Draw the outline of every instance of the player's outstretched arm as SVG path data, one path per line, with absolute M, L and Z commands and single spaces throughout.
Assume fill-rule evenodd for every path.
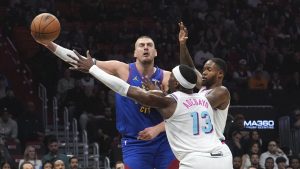
M 174 111 L 169 111 L 173 108 L 175 110 L 176 105 L 176 101 L 172 98 L 170 97 L 166 97 L 162 95 L 158 95 L 140 88 L 139 87 L 131 86 L 123 80 L 115 76 L 109 74 L 104 71 L 95 65 L 92 58 L 89 53 L 89 51 L 87 51 L 87 56 L 88 57 L 84 58 L 76 52 L 74 53 L 77 54 L 78 59 L 72 56 L 69 57 L 75 60 L 74 61 L 68 63 L 73 64 L 77 66 L 74 69 L 84 72 L 89 71 L 89 73 L 108 87 L 114 91 L 124 96 L 130 97 L 138 102 L 143 105 L 149 106 L 150 107 L 159 108 L 161 113 L 164 118 L 168 118 L 172 115 L 168 112 L 172 112 Z
M 128 68 L 128 64 L 118 61 L 114 60 L 108 61 L 100 61 L 94 60 L 94 61 L 98 67 L 99 67 L 108 73 L 119 77 L 123 79 L 127 77 L 127 74 L 124 74 Z M 71 56 L 78 59 L 78 58 L 77 54 L 86 59 L 86 58 L 78 53 L 76 53 L 73 51 L 69 49 L 63 47 L 53 42 L 42 42 L 36 41 L 39 43 L 43 45 L 47 48 L 57 56 L 64 61 L 74 66 L 74 64 L 70 63 L 75 61 L 69 56 Z
M 188 31 L 186 27 L 184 26 L 183 22 L 181 22 L 178 24 L 180 29 L 178 37 L 180 46 L 180 64 L 184 64 L 189 66 L 193 68 L 196 72 L 197 76 L 197 82 L 196 86 L 199 90 L 202 86 L 202 74 L 196 69 L 191 56 L 188 49 L 186 45 L 186 42 L 188 38 Z

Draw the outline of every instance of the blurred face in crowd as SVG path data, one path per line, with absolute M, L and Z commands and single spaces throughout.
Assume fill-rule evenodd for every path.
M 299 159 L 295 158 L 294 158 L 291 160 L 291 164 L 290 164 L 293 169 L 299 169 L 300 167 L 300 163 Z
M 115 168 L 118 169 L 125 169 L 125 167 L 123 163 L 117 163 Z
M 63 161 L 62 160 L 58 160 L 54 162 L 54 169 L 65 169 L 65 166 Z
M 254 165 L 258 165 L 259 161 L 259 157 L 258 154 L 252 154 L 250 158 L 251 164 Z
M 72 158 L 70 162 L 70 168 L 73 169 L 78 169 L 78 159 L 76 158 Z
M 251 136 L 252 138 L 252 140 L 259 140 L 260 137 L 258 132 L 257 131 L 253 131 Z
M 49 151 L 53 154 L 57 154 L 58 152 L 58 143 L 56 142 L 51 142 L 53 143 L 49 143 L 48 147 Z
M 36 156 L 36 152 L 34 147 L 30 146 L 28 146 L 25 151 L 25 153 L 29 156 L 27 157 L 31 160 L 34 160 Z
M 31 164 L 28 163 L 24 164 L 22 169 L 34 169 L 33 165 Z
M 11 167 L 9 163 L 5 163 L 2 168 L 3 169 L 11 169 Z
M 141 37 L 140 39 L 139 37 L 135 44 L 135 47 L 134 56 L 137 60 L 139 62 L 143 64 L 149 64 L 154 63 L 154 59 L 157 55 L 157 51 L 156 51 L 154 43 L 152 39 L 147 37 Z
M 53 168 L 52 163 L 48 162 L 44 165 L 44 168 L 42 169 L 52 169 Z
M 233 168 L 236 169 L 240 169 L 242 162 L 242 161 L 241 157 L 237 156 L 233 158 Z
M 278 168 L 279 169 L 285 169 L 286 167 L 286 163 L 285 162 L 281 162 L 277 164 Z
M 273 154 L 275 154 L 277 150 L 277 143 L 274 141 L 270 141 L 268 145 L 268 151 Z
M 251 152 L 254 153 L 259 153 L 259 149 L 260 149 L 258 144 L 257 143 L 253 143 L 255 144 L 252 144 L 251 148 Z
M 265 168 L 268 169 L 273 169 L 274 167 L 274 159 L 272 158 L 267 158 L 265 162 Z

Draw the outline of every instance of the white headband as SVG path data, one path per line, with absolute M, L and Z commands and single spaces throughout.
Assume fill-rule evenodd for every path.
M 194 88 L 196 84 L 193 84 L 187 81 L 182 75 L 179 69 L 179 66 L 176 66 L 176 67 L 172 69 L 172 72 L 176 79 L 181 85 L 182 86 L 187 89 L 192 89 Z

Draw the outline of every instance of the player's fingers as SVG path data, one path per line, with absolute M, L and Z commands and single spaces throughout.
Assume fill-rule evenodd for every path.
M 71 56 L 73 55 L 67 54 L 68 58 L 69 57 L 73 60 L 77 62 L 79 61 L 79 59 L 75 57 Z
M 86 54 L 88 59 L 92 58 L 91 57 L 89 50 L 87 50 Z
M 78 53 L 74 48 L 73 51 L 76 55 L 77 55 L 79 59 L 77 60 L 82 59 L 83 59 L 82 55 Z

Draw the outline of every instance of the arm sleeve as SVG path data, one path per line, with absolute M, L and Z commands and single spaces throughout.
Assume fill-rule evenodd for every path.
M 89 73 L 93 75 L 93 76 L 104 84 L 111 89 L 116 92 L 123 96 L 126 96 L 129 89 L 130 85 L 121 79 L 115 76 L 109 74 L 105 72 L 101 69 L 95 65 L 94 65 L 89 69 Z

